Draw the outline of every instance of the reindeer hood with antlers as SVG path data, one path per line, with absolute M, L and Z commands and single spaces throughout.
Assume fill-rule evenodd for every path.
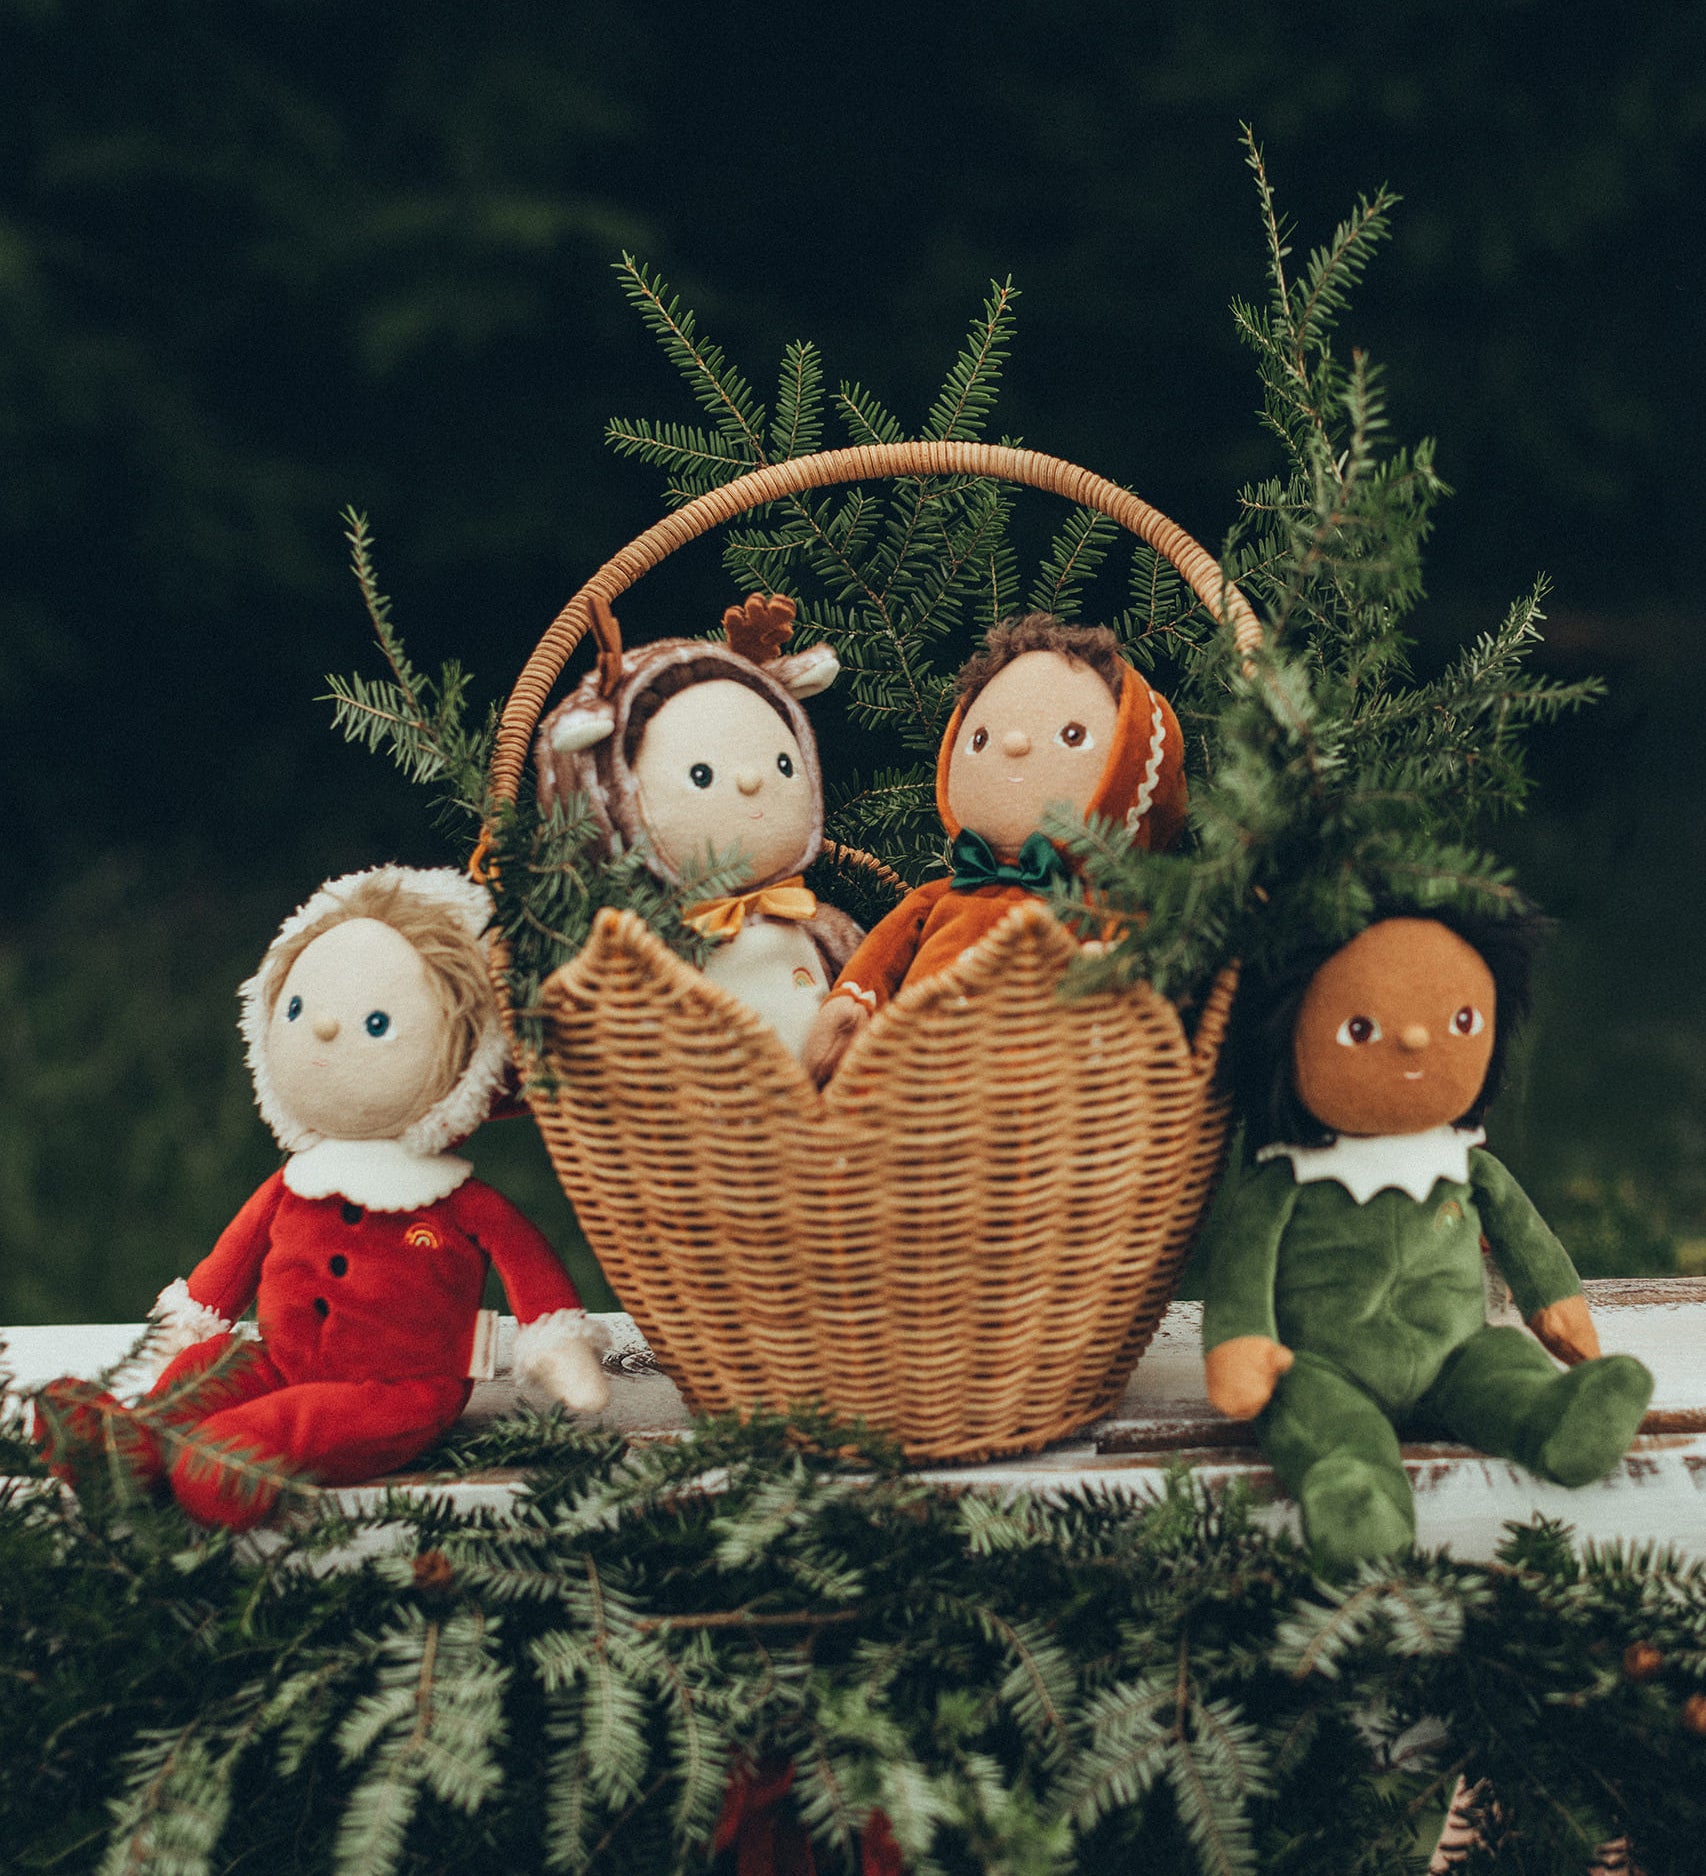
M 651 870 L 672 881 L 679 877 L 675 864 L 648 839 L 634 764 L 647 723 L 667 699 L 699 683 L 728 679 L 758 693 L 784 720 L 800 750 L 815 810 L 803 851 L 750 884 L 758 886 L 801 871 L 817 857 L 822 843 L 821 774 L 815 739 L 799 700 L 829 688 L 839 673 L 840 663 L 831 647 L 821 643 L 789 656 L 781 652 L 792 632 L 795 607 L 792 599 L 755 594 L 723 614 L 727 642 L 670 637 L 624 651 L 618 624 L 606 600 L 595 594 L 591 603 L 599 654 L 595 667 L 541 725 L 535 752 L 540 803 L 547 810 L 577 791 L 586 796 L 608 842 L 626 847 L 643 844 Z

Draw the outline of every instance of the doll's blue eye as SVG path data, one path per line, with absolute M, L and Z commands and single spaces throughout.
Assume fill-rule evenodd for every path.
M 289 999 L 286 1012 L 287 1020 L 293 1022 L 301 1015 L 303 1007 L 303 1001 L 300 995 L 294 995 Z
M 710 787 L 714 778 L 712 767 L 708 764 L 701 762 L 693 764 L 689 771 L 689 778 L 695 787 L 703 790 Z
M 784 752 L 777 756 L 777 766 L 780 773 L 785 777 L 792 777 L 794 770 L 794 765 L 789 755 Z
M 383 1037 L 391 1027 L 391 1019 L 387 1012 L 376 1010 L 369 1013 L 365 1020 L 365 1027 L 368 1034 L 375 1038 Z

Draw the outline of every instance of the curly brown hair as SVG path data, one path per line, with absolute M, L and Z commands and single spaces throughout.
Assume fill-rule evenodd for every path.
M 958 675 L 958 704 L 966 709 L 1001 669 L 1022 655 L 1035 651 L 1054 651 L 1097 672 L 1117 700 L 1121 695 L 1125 671 L 1130 668 L 1111 629 L 1072 625 L 1047 612 L 1034 612 L 997 622 L 987 633 L 984 648 L 965 663 Z

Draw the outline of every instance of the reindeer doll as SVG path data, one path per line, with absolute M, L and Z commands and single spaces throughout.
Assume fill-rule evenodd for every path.
M 797 1056 L 832 980 L 863 934 L 850 917 L 817 901 L 800 877 L 822 845 L 822 786 L 815 740 L 799 701 L 833 684 L 840 662 L 826 644 L 783 657 L 795 610 L 791 599 L 754 594 L 724 614 L 727 643 L 673 637 L 624 652 L 617 622 L 602 598 L 593 599 L 594 629 L 601 648 L 596 667 L 541 726 L 535 758 L 541 806 L 549 810 L 577 790 L 587 798 L 611 849 L 638 846 L 652 872 L 673 883 L 694 867 L 737 859 L 746 869 L 745 891 L 688 908 L 688 921 L 717 942 L 705 974 L 770 1023 Z

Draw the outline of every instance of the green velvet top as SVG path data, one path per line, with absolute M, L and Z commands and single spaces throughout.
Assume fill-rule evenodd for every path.
M 1582 1287 L 1567 1254 L 1512 1176 L 1495 1157 L 1478 1147 L 1468 1152 L 1468 1183 L 1438 1178 L 1424 1202 L 1390 1186 L 1360 1204 L 1333 1178 L 1298 1182 L 1289 1159 L 1280 1156 L 1252 1170 L 1215 1210 L 1202 1251 L 1206 1269 L 1203 1347 L 1255 1334 L 1327 1359 L 1394 1410 L 1412 1404 L 1435 1379 L 1446 1357 L 1486 1322 L 1481 1243 L 1484 1234 L 1524 1319 Z

